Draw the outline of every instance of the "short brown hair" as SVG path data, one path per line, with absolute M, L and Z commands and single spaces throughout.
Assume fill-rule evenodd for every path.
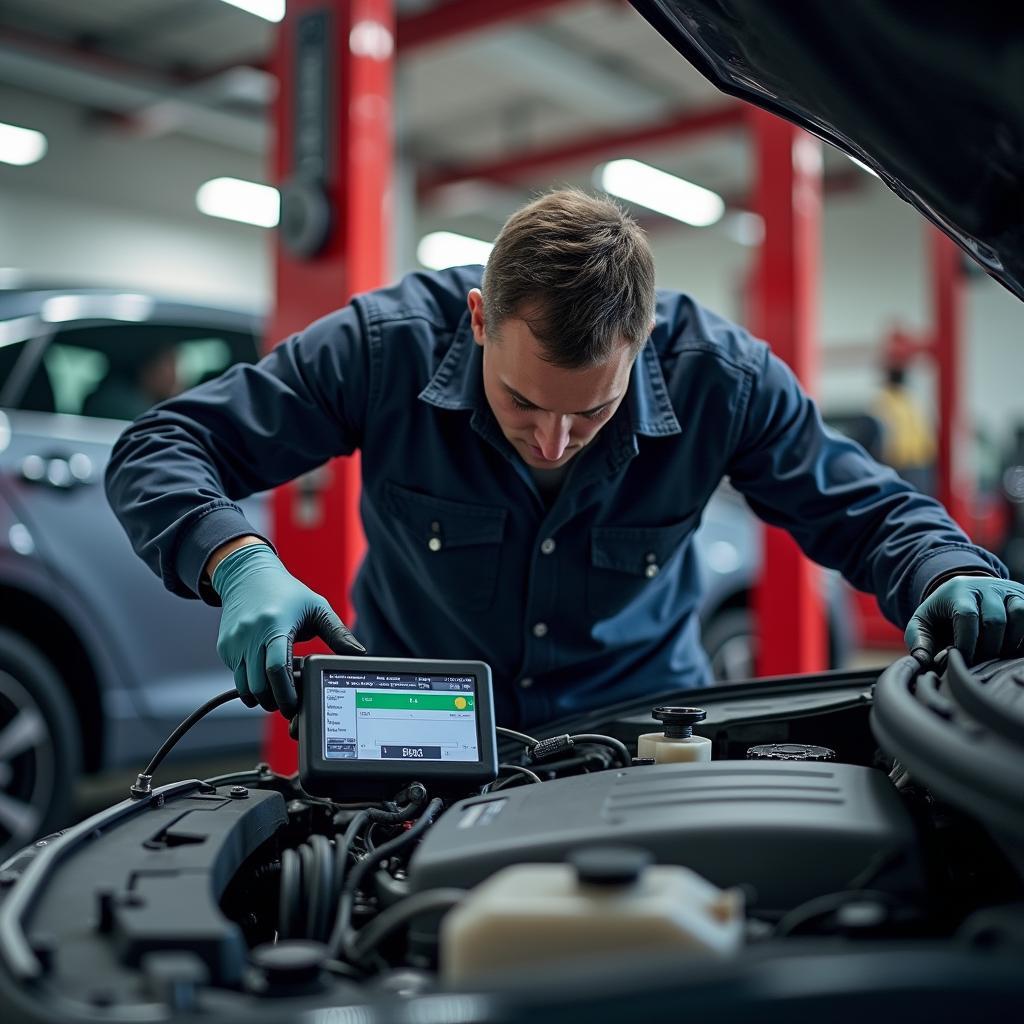
M 486 330 L 495 338 L 500 324 L 510 317 L 522 318 L 541 343 L 546 360 L 559 367 L 576 368 L 598 364 L 608 359 L 623 336 L 637 352 L 647 339 L 655 304 L 653 256 L 643 230 L 617 203 L 574 189 L 549 192 L 514 213 L 503 226 L 488 260 L 482 287 Z

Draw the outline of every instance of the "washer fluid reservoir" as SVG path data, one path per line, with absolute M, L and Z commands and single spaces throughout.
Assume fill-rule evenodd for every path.
M 522 864 L 503 869 L 472 890 L 464 901 L 446 916 L 441 926 L 440 962 L 445 981 L 461 984 L 501 970 L 540 966 L 600 954 L 632 954 L 638 951 L 677 950 L 726 957 L 738 951 L 743 937 L 743 898 L 739 890 L 721 890 L 687 868 L 667 865 L 651 866 L 649 853 L 634 847 L 585 847 L 570 854 L 568 864 Z

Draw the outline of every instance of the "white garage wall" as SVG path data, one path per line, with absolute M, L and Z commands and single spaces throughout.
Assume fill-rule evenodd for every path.
M 195 190 L 206 179 L 223 174 L 265 181 L 263 159 L 179 136 L 140 141 L 86 119 L 71 105 L 0 87 L 2 119 L 44 130 L 51 140 L 45 160 L 28 169 L 0 165 L 0 267 L 15 267 L 45 278 L 153 289 L 160 292 L 257 307 L 269 302 L 271 279 L 269 235 L 261 229 L 209 219 L 194 209 Z M 819 393 L 823 406 L 847 410 L 868 407 L 877 388 L 876 347 L 891 324 L 919 331 L 931 320 L 923 221 L 916 212 L 871 179 L 863 189 L 829 198 L 824 221 L 821 320 L 824 349 Z M 1024 391 L 1018 384 L 1024 365 L 1024 305 L 991 281 L 980 277 L 969 285 L 964 373 L 968 413 L 1000 442 L 1018 419 L 1024 421 Z M 741 319 L 743 284 L 753 251 L 733 242 L 722 227 L 700 230 L 659 229 L 651 234 L 660 285 L 685 289 L 719 312 Z M 913 387 L 930 406 L 932 375 L 922 367 L 911 374 Z M 841 360 L 830 356 L 837 344 L 843 347 Z
M 213 221 L 195 209 L 195 190 L 208 178 L 224 175 L 263 179 L 262 159 L 176 135 L 144 141 L 92 121 L 75 106 L 0 87 L 0 119 L 45 132 L 49 143 L 47 155 L 36 165 L 18 168 L 0 163 L 0 266 L 20 269 L 46 280 L 154 289 L 158 292 L 249 306 L 264 303 L 270 289 L 269 240 L 265 232 L 252 226 Z

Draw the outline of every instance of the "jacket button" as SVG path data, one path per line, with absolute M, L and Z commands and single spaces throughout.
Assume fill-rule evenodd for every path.
M 442 549 L 442 541 L 437 537 L 431 537 L 428 542 L 429 551 L 436 552 Z
M 660 567 L 655 564 L 648 564 L 645 569 L 645 576 L 649 579 L 651 579 L 658 575 Z
M 533 635 L 538 638 L 542 638 L 548 634 L 548 627 L 546 623 L 542 622 L 538 622 L 533 626 L 532 631 Z
M 529 677 L 523 677 L 519 682 L 520 688 L 524 689 L 528 689 L 532 686 L 534 682 L 533 678 Z
M 551 554 L 556 549 L 556 542 L 551 538 L 545 538 L 540 545 L 540 550 L 542 554 L 547 555 Z

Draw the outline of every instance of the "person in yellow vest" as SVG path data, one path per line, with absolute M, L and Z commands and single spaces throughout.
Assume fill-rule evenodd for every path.
M 885 383 L 874 404 L 873 411 L 881 422 L 883 430 L 881 460 L 891 466 L 919 490 L 929 493 L 933 491 L 933 472 L 935 456 L 934 430 L 917 401 L 906 386 L 906 369 L 900 365 L 891 365 L 887 368 Z

